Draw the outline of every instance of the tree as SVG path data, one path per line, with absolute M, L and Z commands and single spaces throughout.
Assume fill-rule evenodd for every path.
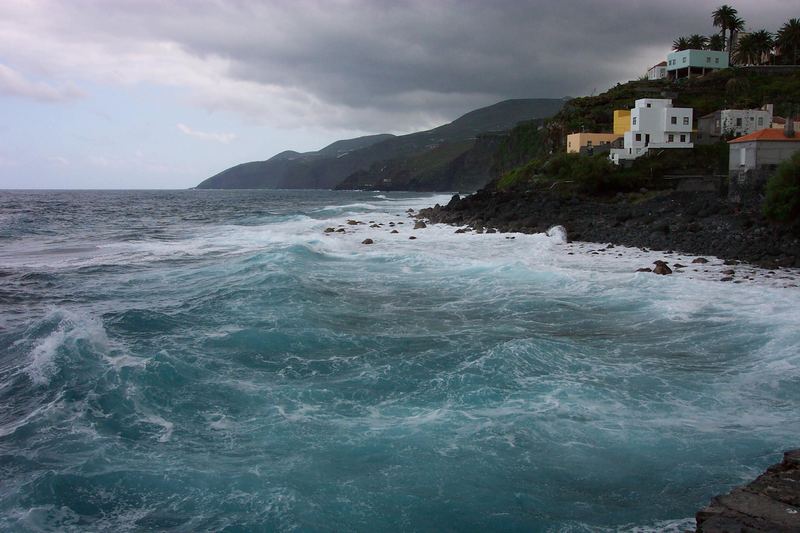
M 680 51 L 689 49 L 688 39 L 685 37 L 679 37 L 673 41 L 673 50 Z
M 698 34 L 692 34 L 687 40 L 688 48 L 692 49 L 701 50 L 707 46 L 708 42 L 708 38 L 702 35 Z
M 732 21 L 737 18 L 738 12 L 736 9 L 728 5 L 722 5 L 712 12 L 712 18 L 714 27 L 721 27 L 721 36 L 725 39 L 727 30 L 731 28 Z M 728 45 L 726 49 L 730 51 L 732 36 L 728 40 Z
M 771 57 L 775 42 L 773 35 L 768 31 L 763 29 L 750 34 L 755 44 L 755 48 L 758 55 L 758 63 L 764 63 L 766 57 L 768 62 Z
M 745 21 L 738 17 L 734 17 L 729 23 L 729 39 L 728 37 L 727 51 L 732 52 L 734 47 L 734 43 L 737 39 L 737 35 L 744 30 L 745 25 Z
M 784 24 L 778 31 L 775 43 L 780 50 L 780 53 L 784 60 L 793 64 L 797 65 L 800 58 L 800 19 L 794 17 Z
M 733 62 L 740 65 L 751 65 L 756 64 L 760 58 L 760 54 L 758 50 L 758 44 L 753 37 L 753 34 L 746 34 L 737 40 L 732 59 Z
M 766 196 L 763 207 L 763 211 L 769 218 L 783 222 L 789 222 L 797 218 L 800 213 L 800 151 L 780 165 L 775 175 L 768 179 L 766 190 Z
M 707 50 L 720 51 L 724 50 L 725 46 L 725 41 L 724 37 L 719 34 L 714 34 L 709 37 L 707 43 L 706 48 Z
M 736 47 L 734 54 L 734 59 L 737 64 L 744 64 L 757 65 L 762 64 L 765 56 L 769 57 L 774 46 L 774 40 L 771 33 L 763 29 L 758 31 L 746 34 L 737 40 Z

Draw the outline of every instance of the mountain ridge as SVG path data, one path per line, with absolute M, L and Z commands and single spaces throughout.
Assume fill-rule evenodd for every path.
M 550 117 L 561 109 L 565 101 L 561 99 L 510 99 L 466 113 L 451 122 L 432 129 L 399 136 L 388 134 L 378 134 L 336 141 L 317 151 L 302 153 L 290 150 L 279 153 L 266 160 L 243 163 L 227 169 L 201 182 L 196 188 L 203 189 L 269 188 L 313 188 L 330 189 L 338 187 L 354 174 L 367 172 L 380 161 L 398 161 L 415 156 L 420 157 L 426 152 L 437 149 L 446 158 L 454 159 L 460 156 L 474 144 L 479 135 L 484 133 L 508 131 L 521 121 Z M 465 149 L 460 151 L 445 148 L 452 143 L 462 143 Z M 349 180 L 357 189 L 360 181 Z M 419 188 L 430 189 L 423 183 Z

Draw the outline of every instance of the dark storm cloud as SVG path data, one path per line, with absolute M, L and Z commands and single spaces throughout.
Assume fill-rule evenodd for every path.
M 250 2 L 242 0 L 203 2 L 126 1 L 77 3 L 61 12 L 77 21 L 74 31 L 80 33 L 82 19 L 103 29 L 111 42 L 124 36 L 176 43 L 185 51 L 199 58 L 221 58 L 227 61 L 226 77 L 293 92 L 299 106 L 304 98 L 335 110 L 319 120 L 373 129 L 387 113 L 451 117 L 474 106 L 515 97 L 556 97 L 585 94 L 641 75 L 653 63 L 663 59 L 675 36 L 714 32 L 710 13 L 720 2 L 680 1 L 672 2 L 563 0 L 558 2 L 465 0 L 392 2 L 347 0 Z M 775 29 L 791 15 L 793 1 L 735 2 L 748 27 Z

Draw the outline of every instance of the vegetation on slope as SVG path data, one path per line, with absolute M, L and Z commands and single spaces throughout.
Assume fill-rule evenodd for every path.
M 776 173 L 767 181 L 766 196 L 764 204 L 764 214 L 771 219 L 782 222 L 791 222 L 800 218 L 800 151 L 790 159 L 781 164 Z
M 728 173 L 728 144 L 723 142 L 711 145 L 699 145 L 692 149 L 676 149 L 656 151 L 635 160 L 629 168 L 619 168 L 605 163 L 606 154 L 590 157 L 564 154 L 564 140 L 569 133 L 579 131 L 610 132 L 613 128 L 613 110 L 633 108 L 635 100 L 642 98 L 672 98 L 676 106 L 693 108 L 695 119 L 723 108 L 754 108 L 769 103 L 775 104 L 775 114 L 790 114 L 792 104 L 800 101 L 800 72 L 763 74 L 748 68 L 732 68 L 699 77 L 674 82 L 666 80 L 638 80 L 618 85 L 599 95 L 572 99 L 551 119 L 544 124 L 522 123 L 512 130 L 495 154 L 493 187 L 500 189 L 550 187 L 556 182 L 565 190 L 578 190 L 593 194 L 664 187 L 663 177 L 670 175 L 719 175 Z

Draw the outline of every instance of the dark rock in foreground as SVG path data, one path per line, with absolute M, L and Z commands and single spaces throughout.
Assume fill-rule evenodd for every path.
M 708 506 L 696 514 L 697 531 L 705 533 L 740 532 L 800 532 L 800 449 L 785 452 L 782 462 L 770 467 L 752 483 L 735 489 L 728 494 L 715 497 Z
M 555 225 L 563 225 L 572 240 L 616 244 L 656 250 L 673 250 L 692 255 L 712 255 L 729 260 L 730 265 L 739 260 L 766 267 L 800 267 L 800 223 L 789 225 L 771 224 L 755 209 L 745 209 L 729 202 L 712 192 L 661 191 L 643 194 L 620 194 L 614 197 L 606 197 L 560 194 L 556 191 L 497 191 L 485 189 L 465 198 L 455 195 L 447 205 L 420 210 L 417 216 L 434 223 L 446 223 L 461 227 L 494 228 L 504 232 L 543 233 Z M 699 258 L 692 262 L 703 263 L 706 258 Z

